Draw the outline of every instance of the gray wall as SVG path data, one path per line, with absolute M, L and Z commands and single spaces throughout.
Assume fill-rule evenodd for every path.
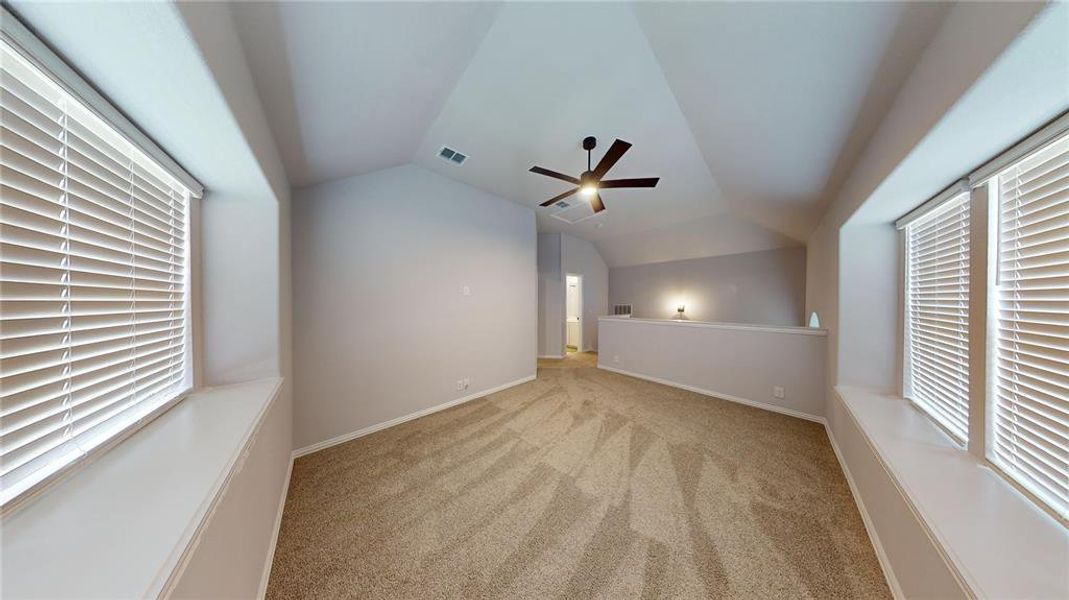
M 820 420 L 824 414 L 825 392 L 826 335 L 824 331 L 801 328 L 791 329 L 730 324 L 712 324 L 693 321 L 654 321 L 620 318 L 600 319 L 601 347 L 598 358 L 599 367 L 622 372 L 713 396 L 813 420 Z M 783 387 L 784 398 L 775 398 L 774 386 Z
M 301 448 L 535 375 L 536 366 L 537 290 L 535 217 L 531 210 L 412 165 L 408 165 L 324 184 L 296 192 L 292 207 L 295 405 L 294 424 L 295 447 Z M 456 380 L 470 378 L 470 389 L 456 390 Z
M 676 317 L 676 305 L 682 303 L 686 306 L 685 318 L 700 321 L 795 326 L 803 325 L 803 314 L 805 299 L 806 251 L 803 247 L 613 268 L 609 272 L 609 304 L 633 304 L 633 317 L 663 319 Z
M 582 309 L 581 318 L 583 351 L 598 351 L 598 317 L 608 314 L 608 267 L 593 244 L 588 241 L 565 234 L 561 234 L 563 275 L 582 275 Z M 563 322 L 563 311 L 564 301 L 562 288 L 562 310 L 560 322 Z
M 564 339 L 564 277 L 562 271 L 562 246 L 560 233 L 542 233 L 537 236 L 538 302 L 538 355 L 545 357 L 559 357 L 563 355 Z

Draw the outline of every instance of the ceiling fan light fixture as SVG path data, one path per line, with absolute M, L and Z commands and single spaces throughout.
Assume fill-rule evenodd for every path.
M 621 188 L 651 188 L 656 186 L 659 177 L 604 180 L 606 174 L 630 148 L 631 144 L 617 138 L 595 167 L 591 168 L 591 152 L 596 146 L 596 139 L 590 136 L 583 140 L 583 148 L 587 153 L 587 169 L 578 178 L 538 166 L 532 166 L 528 171 L 541 175 L 568 182 L 574 187 L 540 204 L 541 207 L 549 207 L 572 195 L 577 194 L 588 201 L 595 214 L 605 210 L 605 206 L 600 196 L 600 189 Z

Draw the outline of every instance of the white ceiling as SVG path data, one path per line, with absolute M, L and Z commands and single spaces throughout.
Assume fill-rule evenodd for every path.
M 499 8 L 493 3 L 323 2 L 238 2 L 233 4 L 234 20 L 263 103 L 273 127 L 291 184 L 299 187 L 408 163 L 461 73 L 468 64 Z
M 234 5 L 235 22 L 292 183 L 302 186 L 410 162 L 538 210 L 540 231 L 565 231 L 595 242 L 610 266 L 758 250 L 803 242 L 882 116 L 946 12 L 946 5 L 913 3 L 647 3 L 346 3 L 251 3 Z M 589 134 L 599 138 L 595 161 L 617 136 L 635 145 L 610 173 L 614 177 L 661 176 L 656 190 L 607 190 L 602 196 L 609 210 L 572 226 L 550 218 L 537 204 L 567 188 L 567 184 L 526 172 L 534 164 L 576 174 L 586 166 L 579 140 Z M 460 168 L 435 157 L 444 144 L 471 156 Z
M 944 16 L 951 3 L 745 3 L 674 3 L 669 10 L 659 3 L 636 4 L 635 9 L 669 83 L 693 131 L 709 168 L 737 212 L 803 241 L 817 224 L 820 202 L 860 149 L 851 136 L 868 138 Z M 883 110 L 865 110 L 866 104 L 882 106 Z

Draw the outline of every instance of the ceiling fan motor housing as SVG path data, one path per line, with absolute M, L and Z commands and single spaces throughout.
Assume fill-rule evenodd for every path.
M 588 151 L 593 150 L 596 146 L 596 138 L 593 136 L 588 136 L 583 139 L 582 146 L 584 150 Z

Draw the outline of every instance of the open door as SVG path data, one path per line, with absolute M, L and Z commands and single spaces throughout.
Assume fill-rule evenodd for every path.
M 566 345 L 568 351 L 582 351 L 582 326 L 581 322 L 582 306 L 582 277 L 578 275 L 566 275 Z

